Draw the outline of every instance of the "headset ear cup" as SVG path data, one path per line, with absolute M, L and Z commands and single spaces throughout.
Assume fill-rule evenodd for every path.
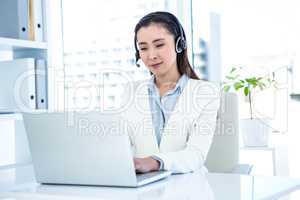
M 181 46 L 184 51 L 187 47 L 186 42 L 186 40 L 182 39 L 181 39 Z
M 183 50 L 182 46 L 181 37 L 178 37 L 175 44 L 175 49 L 176 53 L 181 53 Z

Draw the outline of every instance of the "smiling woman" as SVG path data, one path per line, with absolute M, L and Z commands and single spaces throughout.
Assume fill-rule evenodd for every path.
M 171 67 L 163 70 L 161 70 L 165 72 L 172 68 L 176 70 L 180 75 L 185 74 L 191 78 L 195 79 L 199 79 L 193 70 L 188 60 L 187 53 L 187 46 L 185 33 L 180 23 L 176 17 L 170 13 L 166 12 L 155 12 L 147 15 L 141 19 L 135 28 L 135 37 L 134 39 L 136 51 L 136 62 L 141 58 L 145 65 L 149 68 L 152 73 L 155 73 L 151 69 L 156 69 L 160 66 L 166 66 Z
M 187 53 L 186 37 L 183 29 L 179 21 L 173 14 L 166 12 L 153 12 L 143 17 L 138 23 L 135 28 L 135 35 L 134 42 L 136 50 L 136 61 L 142 60 L 152 75 L 151 79 L 144 82 L 140 82 L 132 83 L 131 87 L 133 90 L 126 90 L 123 100 L 127 103 L 127 108 L 125 112 L 126 117 L 133 128 L 129 132 L 129 134 L 135 158 L 134 159 L 135 167 L 138 172 L 145 172 L 159 170 L 170 170 L 174 173 L 184 173 L 193 171 L 199 169 L 205 169 L 204 164 L 211 142 L 215 128 L 217 112 L 219 105 L 219 95 L 218 88 L 213 84 L 199 79 L 193 70 L 188 60 Z M 134 101 L 128 103 L 126 99 L 134 99 Z
M 164 27 L 158 24 L 153 24 L 146 27 L 144 27 L 139 30 L 137 34 L 139 50 L 141 58 L 144 63 L 155 76 L 161 78 L 157 78 L 158 80 L 163 79 L 169 77 L 173 77 L 177 79 L 180 75 L 177 68 L 175 47 L 174 40 L 174 36 L 167 31 Z

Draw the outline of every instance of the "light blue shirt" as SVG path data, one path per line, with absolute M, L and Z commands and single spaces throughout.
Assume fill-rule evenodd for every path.
M 162 132 L 169 118 L 172 111 L 173 111 L 178 98 L 182 92 L 185 86 L 189 79 L 188 75 L 183 74 L 178 81 L 174 89 L 167 91 L 167 93 L 162 96 L 160 96 L 159 91 L 154 81 L 154 76 L 152 76 L 152 77 L 149 84 L 149 89 L 150 107 L 152 114 L 152 119 L 158 145 L 160 145 Z

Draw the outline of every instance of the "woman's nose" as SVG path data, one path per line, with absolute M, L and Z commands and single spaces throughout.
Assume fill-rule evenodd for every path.
M 157 59 L 157 52 L 155 50 L 151 49 L 149 51 L 149 56 L 148 54 L 149 59 Z

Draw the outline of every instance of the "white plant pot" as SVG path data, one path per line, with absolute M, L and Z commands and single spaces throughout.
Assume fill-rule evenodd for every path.
M 240 132 L 242 133 L 243 137 L 244 146 L 249 147 L 257 147 L 268 146 L 269 141 L 269 137 L 271 130 L 271 119 L 269 118 L 256 118 L 254 119 L 241 119 L 240 122 Z

